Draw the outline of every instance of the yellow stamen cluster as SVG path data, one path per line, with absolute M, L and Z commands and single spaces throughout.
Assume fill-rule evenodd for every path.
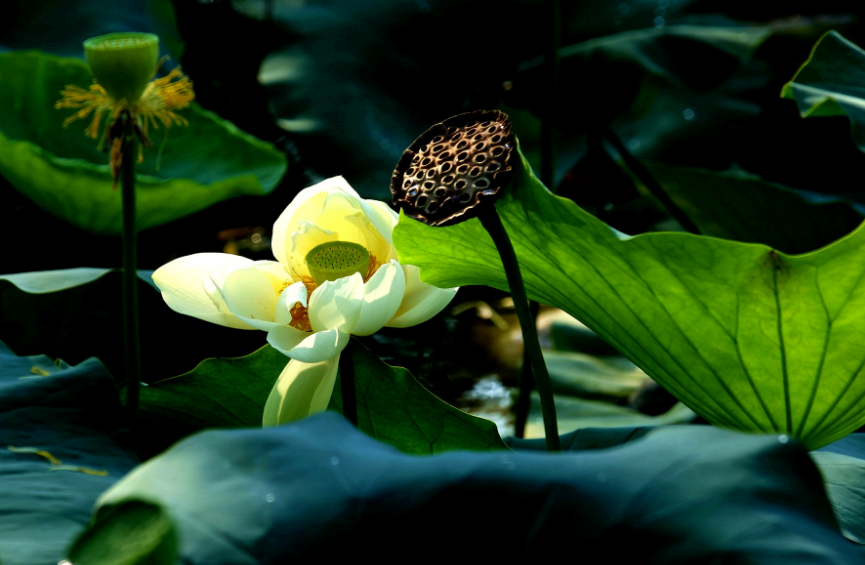
M 94 114 L 92 122 L 86 129 L 86 135 L 94 139 L 98 139 L 100 124 L 105 114 L 114 111 L 115 118 L 120 109 L 115 109 L 114 104 L 103 87 L 94 81 L 88 91 L 76 85 L 67 85 L 65 89 L 61 91 L 62 99 L 55 104 L 55 109 L 72 108 L 81 108 L 65 120 L 63 126 L 65 127 L 75 121 L 87 118 L 92 113 Z
M 147 134 L 149 122 L 153 124 L 154 128 L 158 128 L 157 120 L 161 121 L 167 128 L 173 124 L 178 125 L 188 125 L 188 121 L 183 117 L 175 113 L 175 111 L 188 107 L 195 97 L 191 82 L 187 76 L 183 75 L 179 69 L 175 68 L 165 77 L 153 80 L 146 87 L 138 103 L 132 108 L 133 112 L 142 118 L 143 131 Z
M 164 77 L 153 80 L 147 85 L 140 99 L 131 104 L 124 99 L 119 101 L 112 100 L 103 87 L 94 81 L 88 91 L 76 85 L 69 85 L 61 92 L 62 98 L 55 105 L 55 109 L 72 108 L 81 109 L 66 119 L 63 125 L 67 126 L 75 121 L 86 118 L 93 112 L 93 120 L 86 130 L 88 136 L 95 139 L 99 136 L 100 125 L 104 116 L 109 113 L 114 119 L 124 110 L 128 109 L 132 114 L 141 120 L 142 128 L 146 134 L 149 123 L 158 129 L 158 121 L 167 127 L 174 125 L 188 125 L 188 121 L 175 112 L 189 106 L 195 97 L 191 81 L 176 68 Z

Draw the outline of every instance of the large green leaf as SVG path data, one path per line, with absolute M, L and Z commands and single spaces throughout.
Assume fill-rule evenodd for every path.
M 695 222 L 704 234 L 751 243 L 761 243 L 787 253 L 803 253 L 815 250 L 834 241 L 855 229 L 865 217 L 865 207 L 838 198 L 792 189 L 766 181 L 740 170 L 719 173 L 712 171 L 671 166 L 658 163 L 646 163 L 647 168 L 684 212 Z
M 443 402 L 417 382 L 406 369 L 387 365 L 354 339 L 350 351 L 344 351 L 343 355 L 353 354 L 356 381 L 359 428 L 371 436 L 394 446 L 407 453 L 425 454 L 457 449 L 485 450 L 505 447 L 492 422 L 465 413 Z M 159 424 L 174 423 L 189 431 L 213 427 L 260 427 L 265 403 L 272 388 L 289 359 L 268 345 L 252 354 L 236 359 L 207 359 L 189 373 L 152 384 L 141 391 L 141 407 L 144 418 Z M 339 377 L 329 407 L 341 413 L 342 399 Z
M 825 34 L 814 47 L 809 58 L 802 66 L 790 82 L 785 85 L 781 93 L 782 97 L 795 100 L 802 117 L 814 117 L 847 115 L 850 119 L 853 138 L 861 150 L 865 151 L 865 51 L 844 38 L 834 30 Z
M 3 493 L 0 497 L 0 560 L 5 565 L 33 565 L 59 562 L 65 555 L 65 550 L 77 534 L 88 525 L 92 508 L 98 496 L 136 465 L 137 459 L 128 444 L 128 433 L 122 429 L 125 418 L 110 376 L 96 359 L 90 359 L 74 367 L 54 363 L 46 356 L 17 357 L 0 341 L 0 481 Z
M 865 543 L 865 475 L 865 435 L 857 432 L 827 446 L 811 452 L 810 456 L 820 469 L 828 497 L 842 531 L 847 538 L 860 544 Z M 566 451 L 581 451 L 591 449 L 603 449 L 618 446 L 644 437 L 654 429 L 645 425 L 641 427 L 585 428 L 561 436 L 562 449 Z M 545 440 L 541 438 L 531 439 L 507 438 L 506 443 L 515 450 L 546 450 Z
M 79 363 L 92 356 L 98 357 L 119 381 L 124 375 L 123 362 L 121 272 L 109 269 L 69 269 L 63 270 L 0 275 L 0 337 L 16 354 L 27 355 L 42 353 L 52 358 L 61 358 L 71 363 Z M 140 273 L 139 292 L 141 330 L 142 370 L 145 382 L 157 381 L 192 369 L 204 358 L 219 355 L 243 355 L 261 345 L 265 336 L 259 332 L 234 330 L 178 314 L 169 309 L 150 279 L 149 272 Z
M 511 561 L 518 555 L 540 562 L 557 560 L 577 546 L 584 555 L 601 555 L 611 563 L 662 563 L 673 565 L 708 563 L 856 563 L 863 559 L 863 549 L 845 540 L 838 531 L 817 470 L 802 446 L 772 437 L 750 437 L 705 426 L 659 427 L 618 448 L 559 454 L 454 452 L 424 457 L 409 456 L 362 434 L 336 414 L 321 414 L 294 424 L 261 430 L 208 431 L 188 439 L 132 472 L 100 499 L 97 516 L 135 499 L 160 504 L 177 525 L 181 562 L 189 565 L 256 564 L 317 560 L 350 561 L 371 552 L 387 563 L 421 551 L 425 562 L 446 562 L 458 553 L 464 561 Z
M 30 51 L 0 54 L 0 161 L 0 172 L 20 191 L 46 210 L 80 227 L 96 233 L 112 234 L 120 232 L 122 223 L 120 192 L 112 190 L 107 155 L 97 151 L 96 142 L 83 135 L 87 122 L 76 122 L 65 128 L 61 125 L 73 110 L 55 110 L 54 105 L 66 85 L 73 84 L 86 87 L 93 81 L 86 64 L 79 60 Z M 137 187 L 137 210 L 140 229 L 146 229 L 184 216 L 231 197 L 247 194 L 265 194 L 273 190 L 286 170 L 286 157 L 270 145 L 242 132 L 231 124 L 194 104 L 181 112 L 190 125 L 150 131 L 155 148 L 144 152 L 144 162 L 138 166 Z M 159 160 L 160 145 L 165 142 Z
M 812 449 L 831 443 L 865 424 L 865 358 L 859 345 L 865 330 L 865 320 L 860 313 L 865 303 L 865 230 L 860 229 L 834 244 L 811 254 L 791 256 L 766 247 L 680 233 L 651 233 L 631 238 L 616 232 L 569 201 L 553 195 L 535 178 L 523 160 L 516 158 L 514 181 L 496 206 L 516 248 L 529 295 L 533 299 L 562 308 L 601 335 L 688 406 L 714 424 L 751 432 L 778 432 L 794 436 Z M 507 281 L 492 241 L 476 218 L 449 228 L 433 228 L 402 216 L 393 236 L 401 262 L 420 266 L 423 281 L 444 287 L 483 283 L 506 290 Z

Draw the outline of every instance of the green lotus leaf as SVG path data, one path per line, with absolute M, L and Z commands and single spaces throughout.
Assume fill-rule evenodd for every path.
M 88 121 L 75 122 L 64 128 L 62 123 L 74 110 L 55 110 L 54 105 L 66 85 L 89 86 L 93 79 L 85 63 L 77 59 L 58 57 L 35 51 L 2 53 L 0 56 L 0 172 L 15 188 L 46 210 L 81 228 L 100 234 L 120 234 L 122 222 L 120 190 L 113 190 L 107 155 L 97 150 L 97 142 L 83 135 Z M 187 127 L 162 128 L 149 131 L 154 148 L 144 151 L 144 160 L 137 168 L 137 210 L 140 229 L 146 229 L 177 219 L 226 199 L 242 195 L 262 195 L 272 191 L 287 169 L 285 156 L 269 144 L 255 138 L 193 103 L 191 107 L 179 112 L 190 122 Z
M 865 151 L 865 51 L 843 37 L 835 31 L 830 31 L 821 37 L 815 45 L 808 60 L 802 65 L 793 78 L 782 89 L 781 97 L 796 100 L 802 118 L 847 115 L 851 122 L 853 138 L 861 150 Z
M 359 432 L 341 417 L 325 412 L 285 426 L 253 430 L 213 430 L 194 435 L 137 468 L 104 494 L 98 502 L 97 517 L 136 500 L 159 505 L 175 523 L 180 561 L 185 565 L 243 565 L 318 561 L 351 562 L 362 551 L 388 563 L 422 552 L 424 562 L 450 562 L 457 553 L 467 562 L 511 562 L 517 554 L 529 556 L 532 562 L 554 562 L 571 553 L 602 556 L 609 563 L 662 563 L 672 565 L 715 563 L 801 564 L 860 563 L 865 552 L 840 534 L 815 465 L 801 445 L 771 437 L 747 436 L 706 426 L 659 426 L 614 449 L 591 449 L 555 454 L 456 451 L 420 457 L 402 453 Z M 137 529 L 126 534 L 126 545 L 137 544 L 142 532 Z
M 390 444 L 407 453 L 426 454 L 456 449 L 484 450 L 505 448 L 494 423 L 468 414 L 447 404 L 425 389 L 406 369 L 387 365 L 355 339 L 350 352 L 344 350 L 343 355 L 353 355 L 357 391 L 358 427 L 372 437 Z M 185 433 L 213 427 L 260 427 L 265 403 L 273 386 L 289 359 L 268 345 L 251 354 L 238 358 L 207 359 L 189 373 L 151 384 L 141 390 L 141 416 L 159 427 L 183 429 Z M 342 404 L 340 381 L 338 376 L 329 408 L 340 413 Z
M 5 565 L 23 565 L 61 562 L 68 546 L 89 523 L 93 506 L 100 495 L 137 465 L 138 460 L 129 442 L 130 434 L 124 428 L 127 418 L 120 404 L 112 379 L 98 360 L 91 358 L 75 366 L 53 361 L 45 355 L 21 357 L 15 355 L 0 341 L 0 482 L 4 486 L 0 501 L 0 560 Z M 94 561 L 75 560 L 83 565 Z
M 749 244 L 681 233 L 651 233 L 629 238 L 577 207 L 573 202 L 553 195 L 539 182 L 522 157 L 514 162 L 514 181 L 496 206 L 516 249 L 529 297 L 562 308 L 599 334 L 693 410 L 716 425 L 749 432 L 778 433 L 793 436 L 812 449 L 831 443 L 865 424 L 865 357 L 861 345 L 865 332 L 865 231 L 861 228 L 829 246 L 805 255 L 787 255 L 760 244 Z M 432 228 L 403 216 L 393 234 L 401 263 L 420 266 L 422 280 L 441 287 L 487 284 L 503 290 L 508 288 L 501 262 L 491 239 L 476 218 L 448 228 Z

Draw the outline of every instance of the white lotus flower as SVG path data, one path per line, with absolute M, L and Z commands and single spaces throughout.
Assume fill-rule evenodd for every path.
M 167 304 L 175 311 L 229 327 L 266 330 L 269 344 L 291 358 L 279 378 L 266 404 L 262 424 L 271 425 L 293 421 L 326 409 L 333 390 L 340 355 L 351 335 L 371 335 L 384 326 L 407 327 L 424 322 L 445 308 L 458 289 L 439 289 L 420 281 L 417 267 L 399 264 L 392 242 L 392 231 L 399 218 L 384 202 L 362 199 L 342 177 L 334 177 L 300 192 L 273 225 L 272 248 L 276 261 L 255 261 L 234 255 L 206 252 L 176 259 L 153 272 L 153 278 Z

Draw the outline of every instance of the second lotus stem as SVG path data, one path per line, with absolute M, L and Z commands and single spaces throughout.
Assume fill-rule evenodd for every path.
M 121 177 L 121 189 L 123 224 L 122 244 L 123 250 L 123 278 L 122 291 L 123 295 L 124 355 L 127 385 L 126 405 L 130 426 L 134 424 L 139 402 L 141 377 L 140 358 L 140 330 L 138 300 L 136 205 L 135 184 L 136 143 L 134 129 L 134 117 L 127 113 L 123 118 Z

